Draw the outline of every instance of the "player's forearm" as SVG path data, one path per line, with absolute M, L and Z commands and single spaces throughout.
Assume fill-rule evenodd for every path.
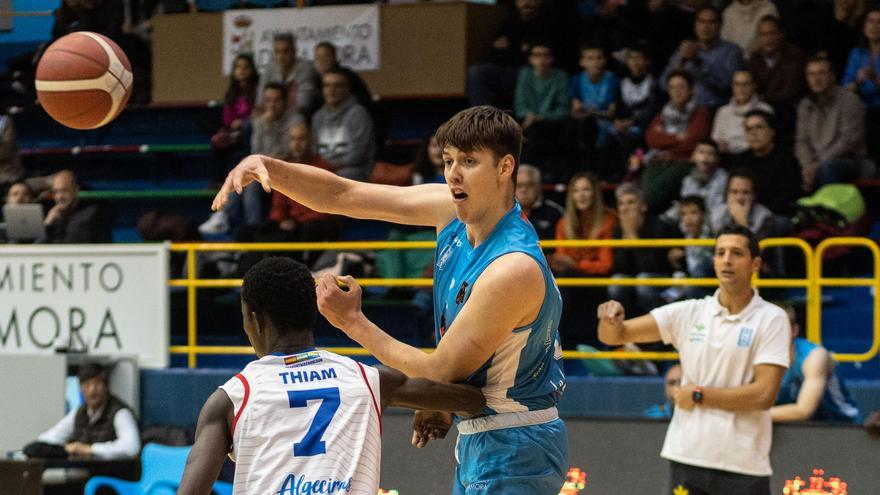
M 401 394 L 392 401 L 391 405 L 411 408 L 418 410 L 430 410 L 454 412 L 463 412 L 469 414 L 474 414 L 482 410 L 485 405 L 485 399 L 479 390 L 471 386 L 456 384 L 444 384 L 421 378 L 410 378 L 407 386 L 411 389 L 418 390 L 419 394 Z M 410 398 L 407 401 L 404 397 Z
M 366 349 L 383 364 L 400 371 L 409 377 L 422 377 L 437 381 L 449 383 L 457 380 L 441 365 L 432 361 L 430 355 L 416 348 L 395 339 L 361 314 L 361 317 L 344 329 L 345 333 Z
M 278 191 L 313 210 L 325 213 L 342 214 L 350 213 L 346 205 L 349 198 L 349 190 L 355 182 L 317 167 L 301 164 L 287 162 L 266 156 L 261 156 L 262 160 L 269 174 L 273 189 Z
M 621 322 L 610 322 L 603 319 L 599 321 L 598 332 L 598 337 L 601 342 L 607 345 L 618 345 L 626 343 L 625 336 L 625 323 Z
M 738 387 L 720 388 L 704 388 L 702 406 L 710 407 L 732 411 L 743 411 L 766 410 L 772 407 L 775 401 L 777 387 L 769 387 L 756 382 Z
M 773 422 L 803 421 L 810 419 L 812 413 L 806 410 L 795 403 L 779 405 L 770 408 L 771 418 Z

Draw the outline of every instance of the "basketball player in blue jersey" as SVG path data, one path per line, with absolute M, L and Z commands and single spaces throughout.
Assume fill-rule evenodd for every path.
M 561 310 L 561 297 L 538 244 L 537 236 L 513 197 L 522 137 L 521 128 L 511 116 L 493 107 L 482 106 L 459 112 L 441 127 L 435 136 L 443 150 L 446 184 L 425 184 L 406 188 L 350 181 L 319 169 L 261 156 L 249 156 L 232 171 L 214 200 L 213 209 L 223 208 L 228 194 L 258 180 L 266 191 L 277 190 L 316 211 L 404 224 L 436 227 L 438 233 L 434 290 L 437 349 L 429 354 L 395 340 L 364 317 L 360 309 L 360 287 L 351 277 L 342 278 L 351 289 L 344 293 L 330 276 L 319 281 L 319 307 L 325 317 L 384 363 L 412 377 L 422 377 L 449 383 L 464 381 L 481 389 L 488 403 L 480 418 L 459 421 L 456 455 L 458 462 L 452 493 L 558 494 L 567 470 L 567 434 L 555 407 L 565 385 L 557 327 Z M 433 431 L 449 429 L 453 418 L 443 414 L 417 413 L 414 422 L 414 445 L 438 436 Z M 426 434 L 425 424 L 434 427 Z
M 208 495 L 227 454 L 236 461 L 233 494 L 255 494 L 334 493 L 374 495 L 378 492 L 381 450 L 381 410 L 390 405 L 414 408 L 438 408 L 471 416 L 483 410 L 485 402 L 478 389 L 467 385 L 443 384 L 420 378 L 409 378 L 394 369 L 367 367 L 348 358 L 314 348 L 312 331 L 317 313 L 314 278 L 304 265 L 288 258 L 264 259 L 245 273 L 241 298 L 244 330 L 258 357 L 208 398 L 199 417 L 194 446 L 188 458 L 178 495 Z

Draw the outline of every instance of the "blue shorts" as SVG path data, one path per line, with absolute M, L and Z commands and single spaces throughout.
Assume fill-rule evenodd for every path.
M 558 495 L 568 470 L 568 449 L 566 427 L 559 418 L 549 422 L 536 425 L 512 427 L 469 434 L 460 434 L 456 447 L 457 466 L 452 491 L 453 495 L 497 494 L 512 495 Z

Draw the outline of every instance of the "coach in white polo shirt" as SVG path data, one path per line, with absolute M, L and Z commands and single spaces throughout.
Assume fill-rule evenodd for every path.
M 671 461 L 671 493 L 695 495 L 769 495 L 771 469 L 769 455 L 772 433 L 769 409 L 774 403 L 782 377 L 789 363 L 789 321 L 784 311 L 761 298 L 751 285 L 752 276 L 760 270 L 761 261 L 757 238 L 746 227 L 732 226 L 721 230 L 716 240 L 714 256 L 714 267 L 720 286 L 713 296 L 674 303 L 655 309 L 649 314 L 624 321 L 624 308 L 619 302 L 611 300 L 598 307 L 600 341 L 610 345 L 661 340 L 676 347 L 679 352 L 683 373 L 681 385 L 674 393 L 675 409 L 660 456 Z

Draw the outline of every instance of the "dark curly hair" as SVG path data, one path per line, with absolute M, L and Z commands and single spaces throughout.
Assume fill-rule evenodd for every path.
M 241 297 L 251 311 L 269 318 L 280 333 L 303 332 L 312 330 L 316 322 L 317 306 L 314 279 L 311 273 L 305 265 L 289 258 L 277 257 L 270 257 L 259 262 L 249 269 L 244 276 Z

